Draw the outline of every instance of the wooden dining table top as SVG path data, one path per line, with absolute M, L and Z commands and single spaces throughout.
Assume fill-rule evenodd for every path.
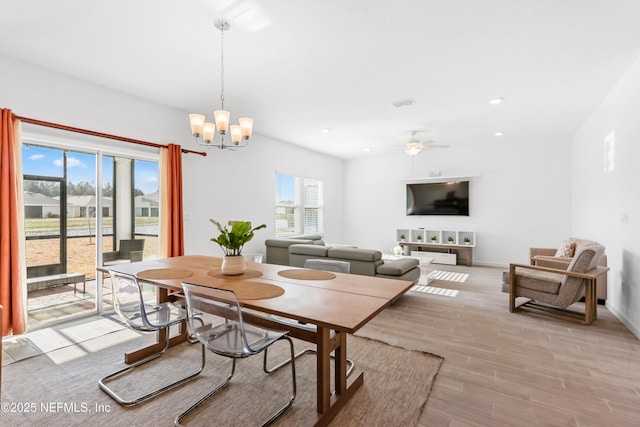
M 331 273 L 329 278 L 312 280 L 287 277 L 282 276 L 292 270 L 305 270 L 299 268 L 279 265 L 247 262 L 247 272 L 241 276 L 225 276 L 220 273 L 221 258 L 199 255 L 181 256 L 108 266 L 98 268 L 104 272 L 113 271 L 137 276 L 140 281 L 146 282 L 172 290 L 182 290 L 181 282 L 198 284 L 204 286 L 221 287 L 235 289 L 244 286 L 264 284 L 281 288 L 284 292 L 275 297 L 259 299 L 239 299 L 243 307 L 270 314 L 279 315 L 321 327 L 348 333 L 354 333 L 391 303 L 410 289 L 414 283 L 408 281 L 340 273 Z M 156 274 L 150 279 L 138 275 L 155 271 L 184 277 L 158 278 Z

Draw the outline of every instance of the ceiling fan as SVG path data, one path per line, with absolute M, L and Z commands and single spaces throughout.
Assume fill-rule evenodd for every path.
M 417 131 L 411 131 L 411 139 L 406 143 L 404 147 L 404 151 L 407 155 L 411 156 L 415 156 L 419 154 L 423 149 L 440 148 L 449 148 L 449 145 L 437 144 L 432 140 L 421 141 L 416 139 L 416 135 Z

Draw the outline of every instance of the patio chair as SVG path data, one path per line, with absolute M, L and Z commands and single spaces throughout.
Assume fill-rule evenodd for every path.
M 121 239 L 117 251 L 107 252 L 103 252 L 103 265 L 113 265 L 121 263 L 135 262 L 142 261 L 145 239 Z
M 165 340 L 163 350 L 139 361 L 132 365 L 106 376 L 99 380 L 100 388 L 122 406 L 130 406 L 140 403 L 176 387 L 196 377 L 202 372 L 205 362 L 205 354 L 204 345 L 202 349 L 202 359 L 200 369 L 179 380 L 138 397 L 126 399 L 107 385 L 110 381 L 129 373 L 136 368 L 160 357 L 166 352 L 169 344 L 169 328 L 186 320 L 186 311 L 180 307 L 168 302 L 159 304 L 145 302 L 142 289 L 136 277 L 122 273 L 110 272 L 114 299 L 114 308 L 120 319 L 130 328 L 137 331 L 153 332 L 165 329 Z M 149 380 L 164 376 L 157 372 L 151 376 Z M 137 382 L 145 381 L 143 374 Z
M 307 259 L 304 264 L 304 268 L 343 273 L 349 274 L 350 270 L 350 263 L 345 261 L 322 259 Z M 271 319 L 283 325 L 289 325 L 315 332 L 316 326 L 299 322 L 293 319 L 280 316 L 272 315 Z M 265 372 L 271 373 L 291 362 L 292 359 L 287 359 L 283 361 L 271 368 L 268 368 L 267 358 L 269 354 L 265 350 L 264 367 Z M 313 354 L 317 353 L 317 349 L 313 348 L 307 348 L 295 354 L 294 359 L 306 354 Z M 347 376 L 351 373 L 355 366 L 353 359 L 347 359 Z M 334 354 L 330 357 L 334 360 Z
M 230 374 L 210 392 L 177 417 L 174 422 L 175 426 L 180 426 L 181 421 L 229 383 L 235 372 L 237 359 L 252 356 L 260 353 L 279 340 L 288 340 L 292 359 L 294 352 L 293 342 L 288 335 L 289 331 L 279 331 L 261 328 L 244 323 L 241 307 L 236 294 L 231 290 L 202 286 L 186 283 L 182 283 L 187 304 L 188 318 L 192 332 L 202 344 L 215 354 L 231 358 L 232 364 Z M 262 425 L 268 425 L 276 419 L 290 407 L 296 396 L 296 380 L 295 363 L 291 363 L 292 379 L 292 394 L 286 403 L 278 408 Z M 194 325 L 194 320 L 203 319 L 207 319 L 200 326 Z M 204 314 L 201 316 L 196 314 L 196 310 Z

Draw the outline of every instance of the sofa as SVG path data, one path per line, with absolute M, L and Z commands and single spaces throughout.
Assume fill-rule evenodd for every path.
M 530 248 L 530 265 L 566 270 L 571 263 L 575 254 L 580 252 L 582 248 L 593 245 L 597 245 L 598 243 L 590 240 L 577 238 L 570 238 L 564 242 L 559 248 Z M 605 274 L 596 279 L 596 297 L 599 303 L 604 304 L 607 297 L 607 275 Z M 603 254 L 597 266 L 607 267 L 607 256 Z
M 419 260 L 414 258 L 404 258 L 388 261 L 383 261 L 381 252 L 377 250 L 356 248 L 347 246 L 325 246 L 321 239 L 304 239 L 296 238 L 294 239 L 269 239 L 265 242 L 267 255 L 267 263 L 273 263 L 298 267 L 304 267 L 306 259 L 327 259 L 350 262 L 350 274 L 406 280 L 416 283 L 420 277 Z M 298 243 L 299 240 L 306 240 L 311 241 L 306 243 Z M 287 251 L 286 260 L 283 254 L 284 247 Z
M 296 244 L 310 244 L 324 246 L 325 242 L 322 240 L 322 236 L 318 234 L 308 234 L 306 235 L 293 236 L 288 238 L 280 238 L 268 239 L 265 241 L 266 251 L 266 258 L 265 262 L 270 264 L 289 265 L 289 246 Z

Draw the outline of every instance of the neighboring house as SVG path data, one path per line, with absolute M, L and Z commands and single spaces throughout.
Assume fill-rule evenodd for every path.
M 67 213 L 68 217 L 95 217 L 96 197 L 95 195 L 80 195 L 76 196 L 67 196 Z M 103 217 L 109 217 L 113 216 L 113 202 L 111 197 L 103 197 Z
M 25 218 L 51 218 L 60 216 L 60 205 L 59 196 L 51 198 L 42 194 L 28 191 L 24 191 Z M 67 218 L 90 217 L 95 217 L 95 212 L 96 200 L 94 195 L 86 195 L 82 196 L 67 196 Z M 103 197 L 103 217 L 111 217 L 113 213 L 112 199 L 109 197 Z
M 157 191 L 147 195 L 136 196 L 134 204 L 135 208 L 135 217 L 159 217 L 159 192 Z
M 29 219 L 32 218 L 51 218 L 60 216 L 60 210 L 59 201 L 55 198 L 51 198 L 40 193 L 36 193 L 28 191 L 24 191 L 24 194 L 25 218 Z

